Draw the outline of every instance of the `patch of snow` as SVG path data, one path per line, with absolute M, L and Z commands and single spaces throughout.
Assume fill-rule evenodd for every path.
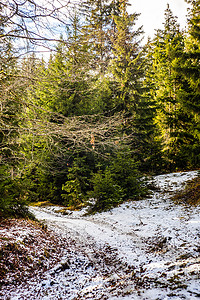
M 186 181 L 193 179 L 197 175 L 198 171 L 160 175 L 155 177 L 155 182 L 160 190 L 154 192 L 152 196 L 147 199 L 133 202 L 127 202 L 109 211 L 90 216 L 84 216 L 85 211 L 73 212 L 69 215 L 64 216 L 58 212 L 58 207 L 34 208 L 30 209 L 39 220 L 45 221 L 49 229 L 62 236 L 70 235 L 74 239 L 77 250 L 63 258 L 63 261 L 70 260 L 69 268 L 60 272 L 55 271 L 62 267 L 62 262 L 53 269 L 45 273 L 43 282 L 36 280 L 23 287 L 17 288 L 8 294 L 11 299 L 27 299 L 34 299 L 37 290 L 37 299 L 159 299 L 191 299 L 197 299 L 200 295 L 199 275 L 200 265 L 199 255 L 200 251 L 200 217 L 200 206 L 191 208 L 185 205 L 176 205 L 170 199 L 171 195 L 182 188 Z

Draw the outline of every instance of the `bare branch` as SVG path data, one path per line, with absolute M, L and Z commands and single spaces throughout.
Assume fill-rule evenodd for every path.
M 54 1 L 42 0 L 44 1 L 34 0 L 7 0 L 6 3 L 4 1 L 0 0 L 0 26 L 4 26 L 4 31 L 0 37 L 5 37 L 18 38 L 26 41 L 35 44 L 43 42 L 44 47 L 46 42 L 56 42 L 60 41 L 59 36 L 69 21 L 69 12 L 73 5 L 80 5 L 80 1 L 73 1 L 67 0 L 57 1 L 59 0 Z

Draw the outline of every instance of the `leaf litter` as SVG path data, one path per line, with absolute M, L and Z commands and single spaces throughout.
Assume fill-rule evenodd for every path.
M 9 270 L 7 278 L 2 286 L 0 293 L 0 299 L 100 299 L 186 299 L 197 299 L 200 295 L 200 286 L 199 282 L 200 276 L 200 207 L 173 203 L 171 196 L 175 191 L 180 190 L 185 182 L 197 176 L 198 172 L 175 173 L 156 176 L 154 180 L 158 188 L 154 190 L 152 196 L 146 199 L 133 202 L 129 201 L 107 212 L 100 213 L 90 216 L 85 216 L 85 211 L 74 212 L 69 215 L 60 214 L 58 207 L 32 208 L 30 209 L 40 221 L 44 222 L 47 226 L 52 242 L 56 247 L 54 254 L 49 255 L 49 264 L 47 258 L 43 264 L 47 267 L 36 268 L 31 277 L 25 272 L 18 284 L 14 277 L 17 272 Z M 39 257 L 44 253 L 43 243 L 47 242 L 48 238 L 36 230 L 26 227 L 24 231 L 20 228 L 10 231 L 5 228 L 1 228 L 4 239 L 1 248 L 9 244 L 5 237 L 11 235 L 18 237 L 18 243 L 25 241 L 27 236 L 34 235 L 34 239 L 39 240 L 38 247 L 30 240 L 30 244 L 35 250 L 36 255 L 32 257 L 32 268 L 38 264 Z

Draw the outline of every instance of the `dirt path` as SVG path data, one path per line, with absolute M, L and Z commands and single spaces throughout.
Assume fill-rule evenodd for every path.
M 37 218 L 45 221 L 49 229 L 61 238 L 65 238 L 69 243 L 62 245 L 66 252 L 61 262 L 49 271 L 44 273 L 42 277 L 35 278 L 28 283 L 18 289 L 14 287 L 7 292 L 7 297 L 1 299 L 197 299 L 200 295 L 200 255 L 200 245 L 199 241 L 200 235 L 200 207 L 192 208 L 174 205 L 169 198 L 171 193 L 181 188 L 183 182 L 196 176 L 197 172 L 190 172 L 157 176 L 156 181 L 160 191 L 155 191 L 151 198 L 135 202 L 128 202 L 108 212 L 88 217 L 83 217 L 80 211 L 67 216 L 61 215 L 56 207 L 48 208 L 31 208 Z

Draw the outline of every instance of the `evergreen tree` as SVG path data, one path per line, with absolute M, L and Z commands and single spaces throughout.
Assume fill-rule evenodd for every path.
M 87 16 L 85 27 L 84 25 L 85 38 L 91 46 L 91 50 L 94 58 L 93 63 L 93 68 L 96 72 L 100 74 L 100 75 L 105 73 L 107 69 L 110 58 L 110 32 L 112 21 L 112 13 L 115 9 L 114 1 L 103 0 L 88 0 L 84 1 L 84 5 L 87 11 L 88 17 Z
M 88 113 L 90 100 L 90 94 L 89 79 L 87 73 L 86 67 L 84 68 L 85 63 L 80 57 L 78 53 L 74 52 L 78 50 L 74 48 L 74 44 L 71 45 L 72 49 L 67 49 L 61 42 L 57 47 L 56 54 L 50 58 L 49 62 L 47 67 L 43 66 L 40 71 L 38 75 L 37 87 L 35 89 L 33 96 L 37 104 L 50 110 L 50 111 L 59 113 L 66 117 L 76 115 L 80 115 Z M 86 63 L 87 61 L 86 56 L 85 58 Z
M 155 74 L 154 85 L 155 83 L 155 97 L 158 107 L 158 112 L 156 120 L 162 134 L 164 155 L 167 161 L 167 168 L 169 169 L 177 167 L 182 168 L 186 166 L 188 157 L 187 148 L 194 140 L 191 134 L 191 125 L 193 121 L 190 114 L 185 111 L 182 105 L 182 96 L 186 94 L 187 85 L 183 77 L 177 71 L 181 64 L 184 51 L 184 37 L 179 28 L 179 26 L 168 5 L 168 6 L 165 12 L 165 17 L 164 30 L 158 30 L 153 43 L 153 70 Z
M 136 13 L 129 15 L 127 11 L 128 1 L 119 1 L 119 11 L 118 15 L 113 16 L 115 23 L 115 32 L 113 40 L 112 38 L 113 46 L 112 44 L 114 57 L 111 63 L 111 69 L 116 87 L 116 105 L 119 109 L 124 111 L 129 118 L 129 120 L 123 127 L 123 131 L 127 134 L 132 135 L 131 148 L 130 148 L 134 153 L 135 159 L 139 162 L 139 166 L 141 170 L 149 172 L 156 171 L 160 157 L 159 153 L 160 153 L 157 141 L 155 140 L 156 136 L 156 128 L 154 122 L 154 115 L 155 105 L 147 91 L 149 88 L 144 80 L 145 74 L 147 70 L 144 54 L 145 54 L 140 45 L 142 31 L 141 27 L 135 29 L 138 16 Z
M 127 11 L 127 1 L 120 1 L 119 9 L 120 11 L 119 15 L 115 15 L 113 16 L 116 28 L 114 37 L 112 39 L 112 50 L 114 58 L 111 62 L 111 71 L 115 80 L 117 84 L 118 96 L 118 101 L 121 109 L 128 111 L 133 111 L 136 107 L 138 100 L 140 96 L 141 86 L 141 79 L 143 75 L 143 67 L 141 55 L 140 50 L 140 41 L 139 39 L 142 32 L 141 28 L 137 29 L 133 29 L 138 16 L 138 14 L 133 14 L 129 15 Z
M 20 114 L 22 110 L 21 98 L 23 93 L 23 85 L 20 79 L 19 72 L 16 65 L 16 58 L 13 52 L 12 42 L 9 38 L 1 37 L 0 40 L 0 219 L 12 215 L 23 215 L 27 213 L 25 206 L 26 202 L 26 198 L 23 192 L 21 179 L 19 179 L 20 169 L 20 164 L 23 157 L 22 157 L 20 152 L 22 140 L 20 138 L 20 126 L 23 121 Z M 0 35 L 3 34 L 5 28 L 0 27 Z
M 18 135 L 19 113 L 20 107 L 19 96 L 17 92 L 17 86 L 20 82 L 16 82 L 15 77 L 17 77 L 17 70 L 15 64 L 15 58 L 13 52 L 12 45 L 10 39 L 3 37 L 0 41 L 0 92 L 1 96 L 0 103 L 0 122 L 1 126 L 0 137 L 1 165 L 5 164 L 6 168 L 11 170 L 11 173 L 13 173 L 13 168 L 16 162 L 17 143 L 16 139 Z M 0 30 L 3 31 L 3 27 Z M 13 175 L 10 176 L 13 177 Z
M 186 38 L 186 50 L 184 58 L 185 58 L 185 64 L 183 68 L 183 73 L 188 82 L 190 87 L 193 92 L 186 98 L 185 105 L 195 114 L 199 115 L 200 109 L 200 72 L 199 68 L 200 62 L 200 13 L 199 15 L 200 7 L 200 0 L 195 1 L 191 0 L 190 1 L 186 1 L 192 5 L 189 13 L 188 20 L 188 32 Z
M 152 68 L 153 62 L 153 51 L 151 42 L 149 40 L 144 49 L 145 54 L 145 58 L 144 77 L 142 81 L 142 92 L 138 106 L 137 111 L 138 111 L 137 115 L 135 119 L 135 129 L 137 136 L 136 143 L 140 145 L 139 151 L 137 153 L 138 159 L 141 163 L 140 170 L 153 173 L 160 172 L 163 168 L 163 164 L 164 164 L 162 156 L 162 149 L 160 137 L 160 131 L 156 125 L 155 120 L 158 108 L 155 99 L 155 76 L 154 72 Z
M 184 54 L 182 58 L 182 62 L 178 69 L 179 74 L 186 80 L 185 85 L 185 90 L 180 92 L 181 102 L 184 109 L 190 116 L 192 120 L 189 133 L 191 141 L 187 147 L 188 157 L 188 162 L 191 166 L 198 167 L 200 164 L 200 99 L 200 71 L 199 67 L 200 63 L 200 7 L 200 0 L 194 1 L 186 1 L 192 5 L 188 16 L 188 31 L 186 37 L 185 46 L 185 50 Z

